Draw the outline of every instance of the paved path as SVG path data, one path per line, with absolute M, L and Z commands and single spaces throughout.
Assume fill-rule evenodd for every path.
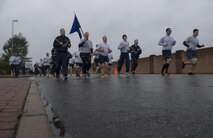
M 163 77 L 159 75 L 139 75 L 130 77 L 122 76 L 118 77 L 113 76 L 104 80 L 100 78 L 87 80 L 88 81 L 79 80 L 74 77 L 71 78 L 67 81 L 57 81 L 52 78 L 37 78 L 37 82 L 43 93 L 51 104 L 54 112 L 65 124 L 66 133 L 71 137 L 82 138 L 127 138 L 150 137 L 163 137 L 168 138 L 179 137 L 198 137 L 213 138 L 213 75 L 197 75 L 193 76 L 181 75 L 172 75 L 167 77 Z
M 15 134 L 20 116 L 21 116 L 23 107 L 30 85 L 30 80 L 26 79 L 14 79 L 8 78 L 2 79 L 1 77 L 0 82 L 0 138 L 13 138 Z

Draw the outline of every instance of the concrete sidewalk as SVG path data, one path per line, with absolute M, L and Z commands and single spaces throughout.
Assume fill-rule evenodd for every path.
M 15 137 L 26 138 L 39 138 L 37 137 L 45 138 L 49 138 L 51 137 L 51 133 L 49 125 L 46 114 L 43 107 L 41 99 L 36 86 L 34 82 L 31 82 L 28 78 L 22 79 L 24 78 L 18 78 L 13 79 L 9 78 L 1 78 L 0 81 L 0 134 L 0 138 L 11 138 Z

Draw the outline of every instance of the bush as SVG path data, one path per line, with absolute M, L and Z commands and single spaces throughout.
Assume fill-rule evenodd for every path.
M 10 66 L 8 62 L 4 61 L 0 61 L 0 75 L 3 75 L 10 74 Z

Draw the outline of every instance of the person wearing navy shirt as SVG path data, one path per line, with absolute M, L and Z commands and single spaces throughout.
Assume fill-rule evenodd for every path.
M 71 46 L 71 43 L 69 38 L 65 36 L 65 30 L 66 29 L 62 28 L 61 27 L 60 32 L 61 35 L 56 37 L 53 43 L 53 46 L 56 51 L 56 78 L 59 79 L 60 77 L 60 71 L 62 66 L 62 73 L 64 77 L 64 80 L 67 80 L 68 68 L 68 60 L 67 56 L 68 52 L 68 48 L 72 47 Z
M 138 39 L 136 39 L 135 38 L 134 43 L 131 47 L 130 45 L 131 60 L 131 71 L 132 75 L 135 75 L 135 71 L 138 65 L 138 61 L 139 57 L 142 52 L 142 51 L 139 45 L 138 44 Z

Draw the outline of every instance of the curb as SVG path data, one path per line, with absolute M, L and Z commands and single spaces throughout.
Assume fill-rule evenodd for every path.
M 32 81 L 31 84 L 28 95 L 27 96 L 24 107 L 23 114 L 22 114 L 18 128 L 16 137 L 19 138 L 52 138 L 52 134 L 50 126 L 47 115 L 44 109 L 42 101 L 38 91 L 38 89 L 34 81 Z

